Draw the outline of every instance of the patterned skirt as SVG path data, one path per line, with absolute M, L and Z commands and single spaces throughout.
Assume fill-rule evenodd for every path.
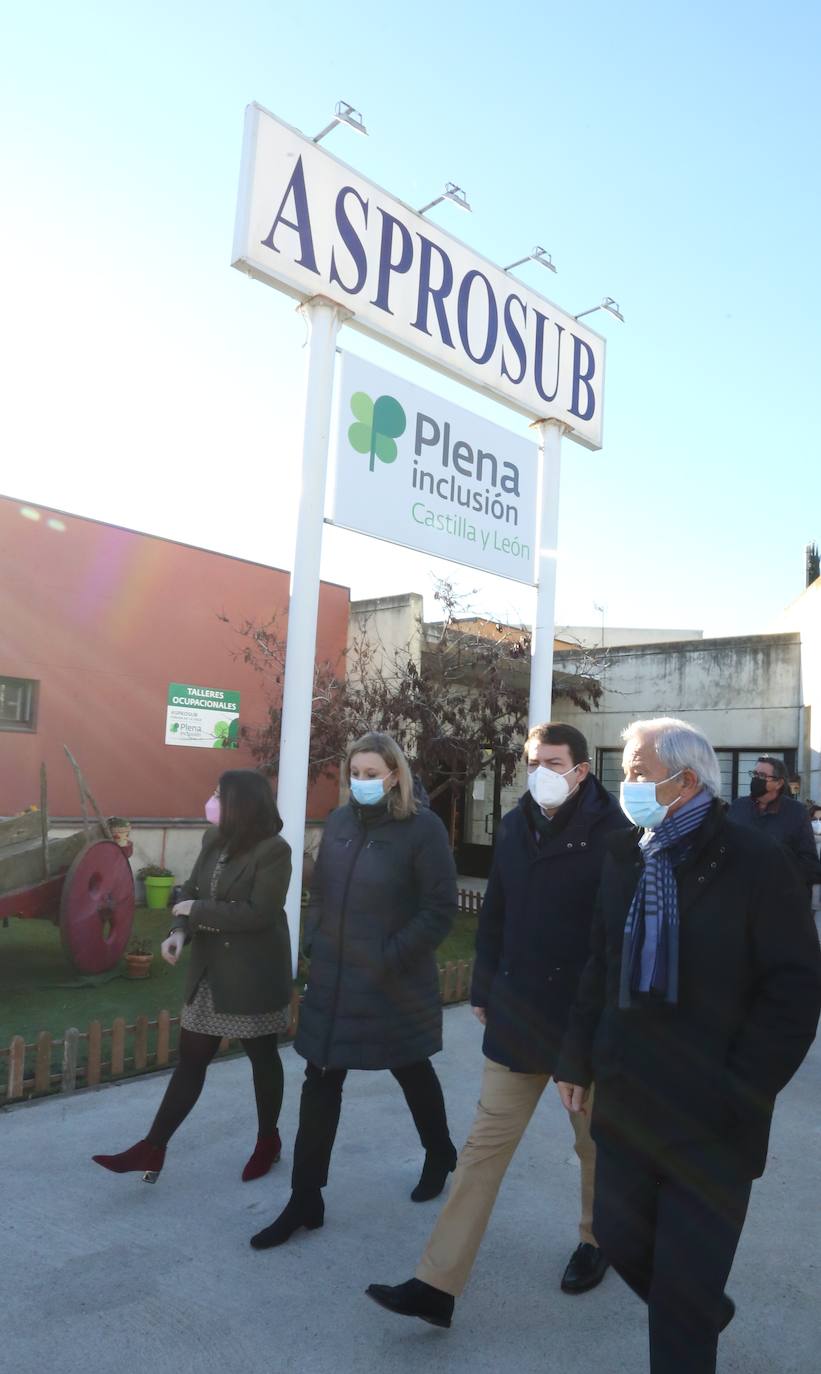
M 198 984 L 193 997 L 182 1009 L 180 1023 L 183 1029 L 202 1034 L 238 1039 L 247 1039 L 274 1034 L 284 1034 L 288 1030 L 290 1022 L 290 1006 L 271 1012 L 245 1014 L 217 1011 L 214 1006 L 212 992 L 207 977 L 203 975 Z

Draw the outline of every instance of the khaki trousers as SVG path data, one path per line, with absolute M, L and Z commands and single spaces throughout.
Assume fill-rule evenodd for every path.
M 458 1159 L 449 1194 L 415 1274 L 417 1278 L 457 1298 L 466 1285 L 505 1173 L 551 1075 L 516 1073 L 486 1058 L 477 1112 L 467 1141 Z M 579 1233 L 581 1241 L 596 1245 L 592 1230 L 595 1147 L 589 1132 L 589 1115 L 592 1102 L 591 1091 L 586 1115 L 572 1114 L 570 1118 L 575 1134 L 575 1149 L 581 1163 L 581 1215 Z

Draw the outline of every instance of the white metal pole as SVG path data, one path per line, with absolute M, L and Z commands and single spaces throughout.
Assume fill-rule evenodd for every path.
M 555 618 L 556 556 L 557 547 L 561 448 L 561 438 L 568 428 L 562 421 L 552 419 L 535 422 L 539 433 L 540 483 L 537 571 L 537 597 L 531 644 L 531 666 L 529 704 L 529 726 L 550 720 L 551 712 Z
M 283 696 L 277 802 L 283 822 L 283 836 L 291 846 L 293 869 L 286 904 L 295 975 L 298 952 L 312 698 L 320 581 L 320 567 L 336 337 L 340 325 L 351 313 L 318 295 L 300 307 L 309 322 L 310 335 L 306 383 L 301 488 L 289 604 Z

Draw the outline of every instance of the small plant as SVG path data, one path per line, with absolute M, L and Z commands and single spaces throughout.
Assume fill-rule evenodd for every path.
M 140 956 L 148 956 L 152 954 L 152 946 L 150 940 L 142 938 L 134 938 L 131 942 L 128 949 L 128 954 Z
M 173 877 L 172 871 L 165 867 L 160 865 L 149 864 L 139 869 L 136 874 L 137 878 L 144 880 L 148 878 Z

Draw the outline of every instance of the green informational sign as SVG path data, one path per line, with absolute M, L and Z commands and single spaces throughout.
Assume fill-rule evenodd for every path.
M 240 693 L 172 682 L 168 688 L 165 744 L 204 748 L 235 749 L 239 743 Z

